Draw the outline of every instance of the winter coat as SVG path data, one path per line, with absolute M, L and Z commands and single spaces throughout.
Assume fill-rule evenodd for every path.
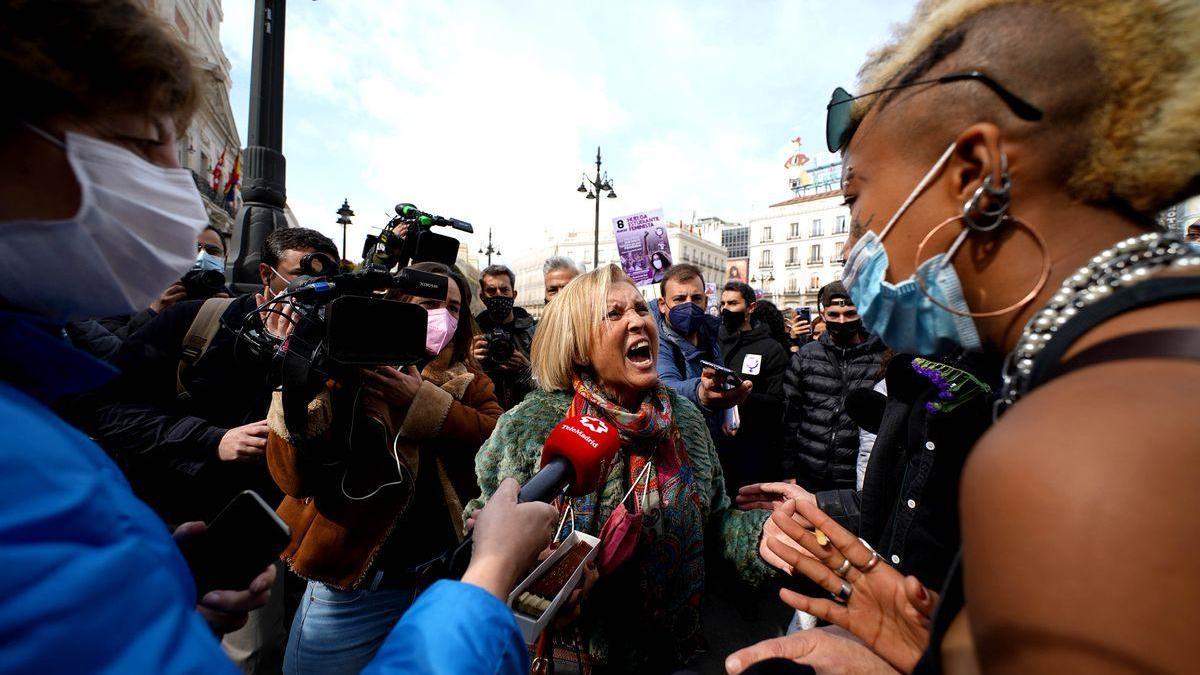
M 239 492 L 252 488 L 274 506 L 282 497 L 262 462 L 221 462 L 217 450 L 227 430 L 265 419 L 276 380 L 270 353 L 256 355 L 237 339 L 244 318 L 256 305 L 253 293 L 234 299 L 222 314 L 220 327 L 202 358 L 183 371 L 181 378 L 189 395 L 178 397 L 176 383 L 184 338 L 205 301 L 183 301 L 165 310 L 128 339 L 111 361 L 123 374 L 112 388 L 93 397 L 91 408 L 80 410 L 78 421 L 121 465 L 137 493 L 169 523 L 211 519 Z M 262 325 L 257 316 L 250 316 L 247 327 Z
M 401 574 L 439 554 L 463 535 L 462 501 L 477 495 L 473 475 L 476 450 L 492 432 L 501 411 L 488 376 L 460 362 L 448 366 L 452 345 L 422 371 L 423 381 L 413 401 L 402 409 L 368 398 L 363 401 L 364 413 L 357 418 L 352 460 L 331 468 L 305 448 L 298 451 L 285 424 L 281 395 L 276 393 L 270 409 L 267 460 L 270 472 L 286 495 L 277 512 L 292 529 L 293 538 L 282 557 L 297 575 L 345 590 L 360 588 L 369 572 L 385 568 L 388 575 Z M 325 391 L 309 404 L 307 437 L 329 437 L 332 416 L 329 394 Z M 370 493 L 393 480 L 398 483 Z
M 770 336 L 768 327 L 761 324 L 748 331 L 729 331 L 722 325 L 720 332 L 720 342 L 724 363 L 742 378 L 753 382 L 753 389 L 746 401 L 737 407 L 741 426 L 734 436 L 721 435 L 718 447 L 726 478 L 726 488 L 732 494 L 745 485 L 759 482 L 780 480 L 784 477 L 782 468 L 784 392 L 783 382 L 787 364 L 787 352 Z
M 486 359 L 483 363 L 483 370 L 495 385 L 497 398 L 504 410 L 510 409 L 522 401 L 527 394 L 534 389 L 531 372 L 528 368 L 522 371 L 504 371 Z M 537 322 L 526 310 L 520 307 L 512 307 L 513 319 L 510 323 L 501 324 L 493 320 L 486 309 L 475 317 L 482 336 L 499 328 L 511 335 L 515 348 L 528 357 L 531 353 L 532 342 Z
M 818 340 L 805 345 L 792 356 L 784 386 L 787 398 L 785 455 L 784 466 L 788 478 L 796 478 L 799 485 L 812 492 L 844 488 L 854 489 L 856 482 L 856 464 L 859 446 L 859 428 L 846 411 L 845 402 L 851 392 L 860 388 L 871 388 L 882 377 L 881 362 L 885 347 L 877 336 L 871 335 L 858 345 L 843 347 L 835 345 L 827 331 Z
M 136 497 L 116 466 L 97 445 L 54 413 L 50 406 L 65 397 L 93 388 L 115 375 L 113 368 L 72 347 L 63 337 L 61 328 L 29 315 L 0 311 L 0 416 L 4 442 L 0 442 L 0 576 L 0 672 L 237 673 L 196 609 L 196 587 L 186 561 L 159 518 Z
M 992 397 L 988 391 L 960 397 L 950 410 L 931 412 L 926 404 L 941 401 L 937 385 L 914 371 L 912 355 L 896 355 L 886 369 L 887 395 L 861 390 L 852 395 L 848 407 L 855 420 L 865 429 L 876 433 L 862 490 L 842 489 L 815 493 L 818 506 L 842 525 L 864 539 L 903 574 L 916 576 L 927 588 L 941 588 L 960 543 L 958 497 L 962 468 L 971 447 L 991 424 Z M 988 373 L 994 381 L 999 369 L 958 356 L 940 362 L 978 376 Z
M 747 582 L 756 585 L 775 574 L 757 554 L 762 525 L 769 513 L 765 511 L 740 511 L 731 507 L 710 435 L 700 410 L 668 387 L 675 421 L 689 456 L 702 516 L 707 525 L 704 546 L 721 552 Z M 504 478 L 511 477 L 522 483 L 537 473 L 544 444 L 551 430 L 565 417 L 573 396 L 569 391 L 544 392 L 539 390 L 530 394 L 522 404 L 502 415 L 492 436 L 484 444 L 477 455 L 477 477 L 483 495 L 469 504 L 466 513 L 482 508 Z M 639 605 L 637 580 L 619 574 L 602 580 L 587 602 L 622 606 L 620 614 L 585 609 L 578 625 L 590 654 L 602 662 L 608 662 L 615 672 L 639 672 L 636 666 L 652 652 L 661 657 L 673 648 L 659 638 L 669 630 L 664 626 L 661 633 L 642 634 L 637 644 L 622 640 L 614 645 L 614 636 L 628 624 L 623 623 Z M 620 502 L 628 486 L 628 454 L 623 452 L 614 463 L 600 492 L 599 503 L 587 533 L 594 536 Z M 687 570 L 662 569 L 663 579 L 645 582 L 669 584 L 671 575 L 687 574 Z M 622 663 L 614 653 L 618 651 L 635 663 Z
M 718 437 L 725 411 L 711 411 L 700 404 L 699 389 L 704 360 L 724 366 L 719 340 L 719 321 L 714 317 L 706 316 L 700 329 L 700 345 L 694 345 L 672 327 L 666 317 L 655 306 L 654 311 L 659 335 L 659 350 L 657 360 L 657 371 L 662 382 L 699 407 L 704 414 L 715 441 Z

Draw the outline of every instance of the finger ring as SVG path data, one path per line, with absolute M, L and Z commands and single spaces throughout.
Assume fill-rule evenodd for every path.
M 835 574 L 844 579 L 852 565 L 848 558 L 844 558 L 842 563 L 837 569 L 833 570 Z
M 854 589 L 852 585 L 845 581 L 841 581 L 841 587 L 838 592 L 834 595 L 834 599 L 841 604 L 847 604 L 852 595 Z
M 859 567 L 860 571 L 865 574 L 875 567 L 878 563 L 881 557 L 877 552 L 872 551 L 871 559 L 863 565 Z

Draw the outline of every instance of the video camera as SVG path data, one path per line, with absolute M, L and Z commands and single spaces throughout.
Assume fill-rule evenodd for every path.
M 322 253 L 310 253 L 300 260 L 301 275 L 294 279 L 283 292 L 254 311 L 281 312 L 281 306 L 270 307 L 291 299 L 293 330 L 282 346 L 281 378 L 286 425 L 294 432 L 305 428 L 306 404 L 330 379 L 343 381 L 354 380 L 353 367 L 408 366 L 425 358 L 427 311 L 419 305 L 386 298 L 388 292 L 444 300 L 450 279 L 440 275 L 411 269 L 409 263 L 431 261 L 453 266 L 458 252 L 458 240 L 431 232 L 430 227 L 446 225 L 470 232 L 471 224 L 422 212 L 408 203 L 396 206 L 397 214 L 377 236 L 369 237 L 361 270 L 340 274 L 337 261 Z M 399 223 L 409 225 L 405 237 L 396 236 Z
M 473 226 L 465 221 L 426 213 L 409 203 L 400 203 L 393 208 L 396 214 L 379 234 L 367 237 L 363 253 L 364 264 L 377 265 L 389 270 L 395 267 L 405 268 L 411 262 L 434 261 L 453 266 L 457 256 L 459 243 L 456 239 L 432 232 L 431 228 L 435 226 L 447 226 L 468 233 L 473 233 Z M 406 236 L 398 236 L 397 230 L 407 228 Z

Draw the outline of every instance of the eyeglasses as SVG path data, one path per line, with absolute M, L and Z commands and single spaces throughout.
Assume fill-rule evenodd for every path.
M 883 92 L 928 84 L 942 84 L 961 81 L 974 80 L 985 85 L 1001 98 L 1014 114 L 1025 121 L 1038 121 L 1044 116 L 1041 110 L 1013 93 L 982 72 L 971 71 L 969 72 L 949 74 L 941 77 L 886 87 L 855 96 L 840 87 L 834 90 L 827 108 L 826 138 L 829 152 L 837 152 L 845 147 L 853 133 L 851 122 L 852 107 L 846 104 L 858 99 Z

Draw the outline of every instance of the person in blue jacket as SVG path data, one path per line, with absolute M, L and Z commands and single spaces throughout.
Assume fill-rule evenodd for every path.
M 702 361 L 723 365 L 718 337 L 719 319 L 706 313 L 707 299 L 701 270 L 693 264 L 681 263 L 667 269 L 661 282 L 656 315 L 659 331 L 659 347 L 657 369 L 662 382 L 698 406 L 704 414 L 715 441 L 719 440 L 726 410 L 745 401 L 752 385 L 745 381 L 739 388 L 725 391 L 717 386 L 713 369 L 704 367 Z
M 265 604 L 275 572 L 270 566 L 244 589 L 216 590 L 198 599 L 192 576 L 173 538 L 153 512 L 136 498 L 119 470 L 97 445 L 58 416 L 54 407 L 69 396 L 95 389 L 117 374 L 112 367 L 71 346 L 62 328 L 68 321 L 133 311 L 146 306 L 194 262 L 196 234 L 209 222 L 191 174 L 178 166 L 176 130 L 186 128 L 200 85 L 190 54 L 169 29 L 137 0 L 0 2 L 0 87 L 22 93 L 0 116 L 0 402 L 0 672 L 235 673 L 216 637 L 244 624 L 247 612 Z M 555 511 L 547 505 L 515 505 L 515 486 L 512 499 L 501 505 L 504 523 L 495 526 L 486 509 L 480 516 L 476 558 L 463 582 L 439 582 L 415 605 L 412 618 L 399 626 L 375 667 L 385 672 L 519 672 L 527 661 L 513 618 L 497 599 L 549 540 Z M 196 535 L 205 525 L 191 522 L 176 530 L 176 539 Z M 445 666 L 468 655 L 479 657 L 473 668 Z

